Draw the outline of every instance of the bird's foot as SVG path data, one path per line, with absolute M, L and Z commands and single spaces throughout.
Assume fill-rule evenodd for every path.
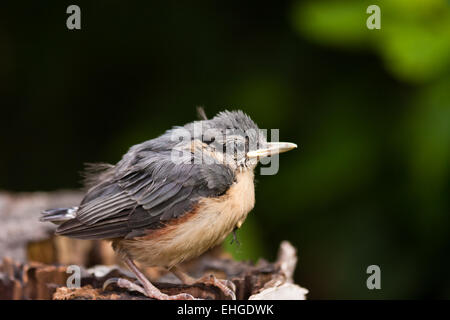
M 236 300 L 236 288 L 235 284 L 231 281 L 226 279 L 218 279 L 212 274 L 208 274 L 195 281 L 196 283 L 200 283 L 214 286 L 218 288 L 227 296 L 231 298 L 231 300 Z
M 149 286 L 144 285 L 143 287 L 127 279 L 121 278 L 110 278 L 104 282 L 103 290 L 106 290 L 109 285 L 114 284 L 121 288 L 126 289 L 130 291 L 136 291 L 150 298 L 160 300 L 196 300 L 192 295 L 185 293 L 174 295 L 168 295 L 163 293 L 155 287 L 153 285 Z

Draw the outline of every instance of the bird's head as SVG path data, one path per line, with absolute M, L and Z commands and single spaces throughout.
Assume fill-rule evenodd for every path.
M 191 138 L 187 146 L 193 151 L 201 151 L 202 159 L 213 159 L 223 163 L 236 170 L 254 169 L 261 158 L 270 156 L 291 150 L 297 147 L 297 144 L 282 142 L 268 142 L 265 134 L 250 117 L 241 111 L 226 111 L 218 113 L 213 119 L 192 122 L 182 127 L 188 131 Z

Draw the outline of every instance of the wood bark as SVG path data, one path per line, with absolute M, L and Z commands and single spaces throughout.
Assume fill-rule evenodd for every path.
M 0 257 L 0 299 L 55 299 L 59 300 L 70 299 L 149 299 L 140 293 L 127 291 L 113 285 L 103 290 L 104 281 L 112 277 L 123 277 L 135 281 L 134 276 L 121 265 L 107 242 L 78 240 L 53 236 L 54 225 L 38 222 L 40 210 L 51 208 L 71 206 L 79 202 L 82 196 L 81 192 L 62 191 L 50 193 L 33 193 L 13 194 L 0 192 Z M 236 286 L 236 295 L 238 299 L 304 299 L 307 291 L 293 283 L 293 275 L 297 262 L 296 249 L 286 241 L 280 245 L 277 261 L 270 263 L 261 258 L 256 264 L 249 262 L 232 260 L 230 255 L 222 250 L 220 246 L 209 251 L 200 257 L 180 266 L 190 275 L 198 278 L 206 274 L 213 274 L 218 278 L 231 280 Z M 147 268 L 145 271 L 150 280 L 162 291 L 170 295 L 185 292 L 202 299 L 226 299 L 222 292 L 213 286 L 204 284 L 184 285 L 171 273 L 159 268 Z M 72 275 L 67 271 L 70 265 L 81 266 L 80 288 L 69 288 L 67 280 Z

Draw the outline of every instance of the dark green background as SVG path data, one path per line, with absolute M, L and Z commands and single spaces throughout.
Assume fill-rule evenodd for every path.
M 195 106 L 203 104 L 209 117 L 226 108 L 244 110 L 263 128 L 280 128 L 280 140 L 295 142 L 300 148 L 280 157 L 280 172 L 274 176 L 257 176 L 256 205 L 239 235 L 242 247 L 227 246 L 237 258 L 274 258 L 280 241 L 289 239 L 298 249 L 300 258 L 295 280 L 310 290 L 309 298 L 450 298 L 449 178 L 450 148 L 450 7 L 448 1 L 340 1 L 312 0 L 308 1 L 197 1 L 193 2 L 107 1 L 2 2 L 0 6 L 0 97 L 1 115 L 0 138 L 0 188 L 13 191 L 51 190 L 81 187 L 79 174 L 85 162 L 117 162 L 131 145 L 155 137 L 174 125 L 181 125 L 196 119 Z M 82 30 L 69 32 L 66 27 L 66 7 L 77 3 L 82 9 Z M 381 266 L 382 290 L 369 291 L 366 287 L 366 267 L 373 264 Z M 381 30 L 368 30 L 366 8 L 370 3 L 381 6 Z

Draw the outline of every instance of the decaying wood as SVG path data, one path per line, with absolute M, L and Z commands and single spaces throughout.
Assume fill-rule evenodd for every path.
M 102 289 L 103 283 L 108 279 L 114 277 L 121 277 L 135 280 L 132 274 L 117 267 L 98 266 L 90 269 L 82 269 L 81 276 L 81 287 L 71 289 L 66 287 L 68 277 L 72 274 L 67 272 L 67 266 L 46 265 L 41 263 L 18 263 L 5 257 L 0 267 L 0 299 L 55 299 L 59 300 L 72 299 L 148 299 L 139 293 L 131 293 L 116 287 L 105 290 Z M 289 261 L 279 260 L 274 263 L 269 263 L 262 259 L 255 265 L 249 262 L 240 262 L 221 258 L 217 258 L 212 255 L 206 255 L 189 266 L 187 271 L 193 275 L 214 274 L 220 278 L 226 278 L 234 282 L 236 286 L 236 294 L 238 299 L 280 298 L 273 295 L 274 290 L 286 284 L 290 285 L 291 291 L 281 290 L 285 293 L 289 292 L 289 296 L 283 298 L 297 299 L 304 298 L 305 291 L 292 290 L 293 286 L 281 266 Z M 161 275 L 154 283 L 161 291 L 171 295 L 184 292 L 202 299 L 226 299 L 222 292 L 215 287 L 203 284 L 187 285 L 182 284 L 169 273 Z M 280 248 L 280 253 L 285 248 L 292 247 L 285 241 Z M 264 293 L 268 288 L 272 295 Z M 280 258 L 287 255 L 280 254 Z
M 72 206 L 80 201 L 82 195 L 78 192 L 34 193 L 12 194 L 0 192 L 0 259 L 3 259 L 0 265 L 0 299 L 83 299 L 148 299 L 140 293 L 127 291 L 112 285 L 104 291 L 102 287 L 105 280 L 114 277 L 123 277 L 135 281 L 135 277 L 118 263 L 108 242 L 77 240 L 53 236 L 54 226 L 38 221 L 40 211 L 49 208 Z M 236 286 L 237 299 L 304 299 L 307 290 L 294 284 L 292 279 L 297 261 L 296 249 L 287 242 L 283 242 L 280 247 L 277 262 L 270 263 L 262 259 L 255 264 L 235 261 L 220 246 L 192 261 L 184 263 L 181 267 L 192 276 L 198 278 L 206 274 L 214 274 L 218 278 L 231 280 Z M 162 291 L 171 295 L 184 292 L 203 299 L 226 299 L 222 292 L 215 287 L 203 284 L 187 285 L 181 284 L 177 278 L 165 270 L 157 268 L 149 268 L 145 271 L 150 280 Z M 67 279 L 72 275 L 66 271 L 69 265 L 81 266 L 81 288 L 67 288 Z
M 47 263 L 74 264 L 88 266 L 99 264 L 112 264 L 118 263 L 109 244 L 102 241 L 91 241 L 52 236 L 56 227 L 50 223 L 43 223 L 39 221 L 41 211 L 50 208 L 68 207 L 76 205 L 81 201 L 82 193 L 74 191 L 58 191 L 54 192 L 12 193 L 0 192 L 0 257 L 9 257 L 19 262 L 33 261 Z

